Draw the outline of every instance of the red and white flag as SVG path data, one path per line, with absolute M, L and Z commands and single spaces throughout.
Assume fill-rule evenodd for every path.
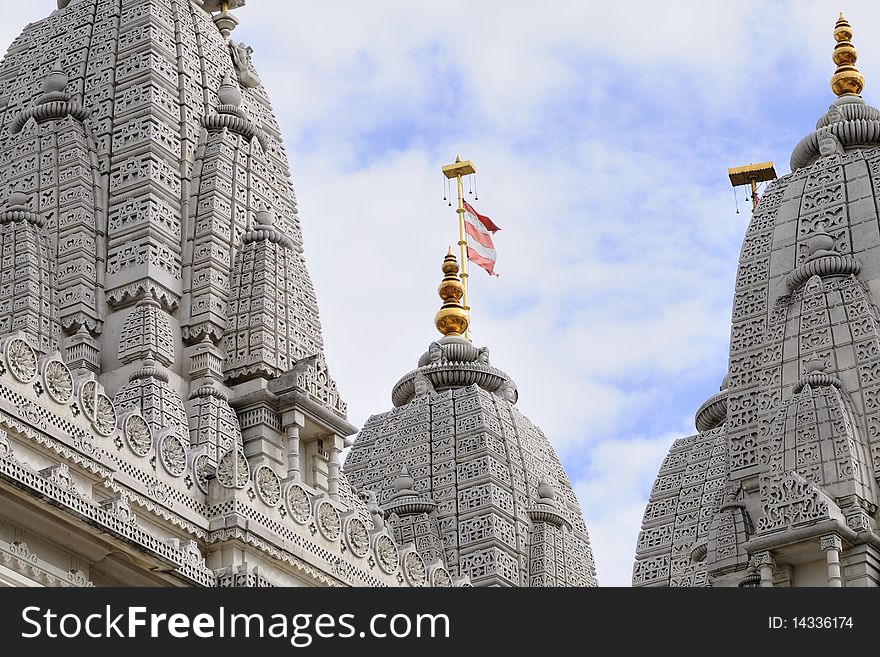
M 465 230 L 470 239 L 467 246 L 467 256 L 469 260 L 487 271 L 490 275 L 499 276 L 493 271 L 497 258 L 497 253 L 491 236 L 500 229 L 487 216 L 479 214 L 470 204 L 464 201 L 464 214 Z

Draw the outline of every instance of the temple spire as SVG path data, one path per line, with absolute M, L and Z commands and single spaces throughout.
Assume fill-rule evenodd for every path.
M 468 314 L 461 302 L 464 291 L 464 287 L 458 275 L 459 268 L 457 260 L 450 247 L 441 267 L 444 276 L 438 288 L 439 295 L 443 301 L 442 308 L 435 314 L 435 326 L 444 336 L 451 335 L 457 336 L 465 334 L 469 323 Z
M 836 42 L 831 58 L 838 67 L 831 79 L 831 88 L 838 97 L 845 96 L 860 95 L 864 85 L 864 79 L 855 66 L 857 58 L 857 52 L 851 41 L 853 34 L 852 27 L 841 12 L 834 29 L 834 38 Z
M 456 181 L 457 187 L 457 210 L 459 230 L 459 242 L 461 261 L 461 274 L 460 278 L 463 292 L 461 304 L 465 313 L 470 311 L 468 299 L 468 281 L 469 275 L 467 270 L 468 252 L 468 246 L 464 215 L 464 196 L 462 180 L 463 176 L 475 174 L 476 170 L 474 164 L 470 160 L 462 161 L 458 154 L 454 163 L 442 166 L 442 171 L 447 178 Z M 465 338 L 470 338 L 469 333 L 465 332 Z

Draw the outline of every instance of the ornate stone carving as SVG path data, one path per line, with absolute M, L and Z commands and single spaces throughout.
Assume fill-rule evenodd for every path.
M 187 414 L 182 400 L 177 392 L 169 383 L 168 372 L 154 361 L 146 359 L 141 367 L 130 376 L 130 381 L 117 392 L 114 399 L 116 405 L 121 409 L 128 409 L 141 413 L 150 425 L 154 435 L 158 435 L 167 430 L 173 430 L 184 445 L 189 448 L 189 427 Z
M 15 541 L 10 544 L 10 551 L 19 558 L 27 562 L 35 564 L 39 561 L 37 555 L 32 552 L 28 544 L 22 541 Z
M 227 488 L 236 488 L 243 489 L 248 483 L 250 476 L 249 465 L 243 452 L 238 449 L 234 449 L 227 452 L 220 460 L 217 469 L 217 478 L 221 485 Z
M 230 40 L 230 49 L 233 62 L 239 82 L 246 88 L 253 88 L 259 86 L 261 83 L 260 79 L 252 69 L 251 64 L 251 56 L 253 52 L 253 48 L 243 43 L 235 43 Z
M 153 444 L 153 436 L 149 425 L 141 415 L 133 413 L 125 417 L 123 430 L 126 441 L 132 452 L 141 457 L 145 456 L 152 450 Z
M 382 530 L 385 526 L 384 514 L 381 507 L 378 503 L 376 492 L 371 489 L 366 489 L 363 493 L 366 503 L 366 509 L 370 514 L 373 524 L 374 530 Z
M 67 574 L 69 582 L 73 585 L 79 587 L 90 587 L 94 586 L 92 582 L 88 580 L 88 578 L 82 570 L 70 569 Z
M 353 516 L 348 521 L 346 527 L 346 542 L 349 548 L 357 557 L 365 557 L 369 551 L 369 534 L 366 525 L 360 518 Z
M 35 352 L 25 340 L 20 338 L 15 338 L 7 341 L 5 352 L 6 359 L 9 370 L 14 377 L 19 381 L 23 383 L 28 383 L 33 380 L 37 372 L 37 357 Z
M 17 329 L 40 355 L 57 351 L 60 328 L 56 295 L 57 272 L 53 246 L 47 231 L 45 218 L 30 208 L 39 204 L 34 194 L 16 190 L 9 195 L 6 209 L 0 212 L 0 247 L 4 257 L 0 263 L 3 285 L 0 289 L 0 326 L 3 333 Z M 20 144 L 6 142 L 7 151 L 0 155 L 8 163 L 10 149 L 22 156 Z M 7 348 L 20 337 L 7 338 Z M 32 369 L 29 363 L 23 366 L 28 372 Z M 23 353 L 19 353 L 19 357 L 28 357 Z M 32 180 L 37 172 L 31 172 Z
M 318 504 L 316 511 L 316 523 L 319 530 L 324 537 L 329 540 L 334 541 L 339 538 L 341 531 L 341 521 L 339 511 L 329 502 L 323 501 Z
M 818 145 L 820 156 L 824 157 L 832 155 L 844 155 L 844 149 L 839 139 L 832 133 L 826 129 L 826 130 L 818 135 Z
M 768 566 L 775 567 L 776 563 L 774 556 L 770 551 L 762 551 L 753 555 L 751 561 L 751 565 L 753 569 L 758 569 L 762 566 Z
M 0 458 L 12 458 L 12 451 L 10 443 L 6 432 L 0 429 Z
M 438 559 L 457 575 L 470 573 L 473 582 L 484 585 L 595 585 L 594 567 L 585 525 L 567 478 L 545 436 L 492 388 L 457 386 L 418 398 L 405 393 L 401 407 L 370 418 L 345 461 L 346 478 L 360 491 L 377 529 L 388 528 L 400 545 L 413 541 L 422 559 L 433 563 Z M 558 531 L 549 541 L 550 548 L 563 551 L 568 561 L 558 567 L 554 557 L 546 559 L 546 576 L 532 578 L 525 564 L 531 563 L 532 524 L 540 524 L 545 532 Z M 441 344 L 441 349 L 455 347 L 457 360 L 441 362 L 440 368 L 485 367 L 476 348 L 465 340 Z M 557 481 L 555 504 L 552 491 L 539 492 L 539 484 L 544 477 Z M 434 367 L 423 354 L 419 372 Z M 374 488 L 382 501 L 381 508 L 374 508 Z M 548 554 L 547 541 L 541 540 L 542 549 Z
M 100 389 L 96 381 L 91 380 L 84 382 L 80 389 L 80 400 L 83 413 L 98 433 L 108 437 L 116 427 L 117 419 L 115 408 L 112 402 Z
M 204 557 L 198 547 L 197 541 L 189 540 L 181 548 L 181 550 L 190 564 L 198 566 L 204 566 L 205 561 Z
M 212 377 L 206 377 L 205 383 L 190 394 L 190 427 L 191 443 L 193 447 L 205 447 L 207 453 L 214 462 L 224 453 L 235 446 L 241 447 L 242 443 L 239 419 L 229 404 L 226 395 Z
M 40 475 L 52 482 L 56 484 L 63 489 L 70 491 L 76 491 L 73 479 L 70 474 L 69 466 L 65 463 L 60 463 L 40 469 Z
M 452 587 L 453 585 L 451 577 L 446 568 L 438 567 L 433 571 L 431 579 L 431 586 L 436 587 Z
M 727 413 L 727 391 L 723 390 L 714 394 L 710 397 L 700 406 L 695 415 L 695 425 L 698 431 L 708 431 L 717 427 L 724 423 Z
M 195 480 L 198 487 L 203 493 L 208 493 L 208 479 L 209 457 L 205 454 L 201 454 L 196 457 L 193 462 L 193 471 L 195 475 Z
M 292 483 L 288 485 L 285 494 L 285 498 L 286 506 L 291 518 L 300 524 L 306 524 L 311 517 L 311 498 L 308 492 L 300 484 Z
M 267 466 L 262 466 L 257 469 L 255 476 L 255 485 L 257 493 L 261 500 L 269 506 L 276 506 L 280 499 L 281 488 L 280 481 L 276 473 L 272 469 Z
M 421 587 L 425 585 L 427 581 L 427 573 L 424 561 L 420 555 L 415 550 L 407 553 L 404 559 L 404 572 L 410 585 L 416 587 Z
M 311 324 L 316 319 L 300 317 L 297 309 L 303 308 L 302 298 L 295 294 L 291 281 L 299 279 L 300 257 L 292 239 L 279 229 L 271 211 L 258 211 L 252 228 L 244 233 L 241 246 L 234 262 L 229 321 L 225 335 L 227 351 L 224 372 L 228 382 L 233 383 L 259 377 L 274 378 L 296 366 L 298 382 L 303 377 L 302 387 L 319 401 L 325 400 L 330 409 L 344 414 L 344 407 L 334 394 L 335 383 L 331 387 L 329 377 L 324 386 L 317 364 L 312 362 L 322 350 L 320 338 Z M 261 280 L 261 285 L 249 285 L 249 280 Z
M 147 298 L 138 302 L 126 318 L 120 335 L 118 352 L 121 362 L 131 362 L 138 359 L 152 358 L 166 366 L 174 364 L 174 340 L 169 316 L 162 308 L 159 302 L 151 298 Z
M 114 515 L 126 524 L 136 524 L 137 518 L 125 496 L 120 496 L 101 503 L 102 508 Z
M 843 549 L 842 539 L 836 534 L 828 534 L 822 536 L 820 539 L 820 550 L 825 551 L 831 549 L 837 550 L 839 551 Z
M 375 560 L 382 570 L 389 574 L 393 573 L 398 569 L 400 558 L 395 543 L 391 538 L 382 533 L 376 540 L 374 546 Z
M 763 514 L 758 521 L 758 532 L 762 533 L 810 523 L 829 517 L 828 500 L 810 483 L 794 472 L 790 471 L 776 477 L 766 477 L 761 484 L 762 509 Z
M 166 471 L 173 476 L 180 476 L 184 473 L 186 466 L 186 450 L 180 439 L 174 433 L 168 433 L 161 438 L 159 451 L 162 464 Z
M 294 368 L 297 372 L 297 387 L 303 389 L 316 401 L 341 414 L 345 414 L 348 406 L 341 399 L 336 387 L 335 381 L 331 378 L 322 354 L 297 361 Z
M 73 395 L 73 380 L 71 372 L 63 362 L 56 359 L 47 362 L 43 369 L 43 381 L 45 389 L 51 398 L 58 403 L 63 404 L 68 404 Z
M 434 392 L 433 386 L 429 380 L 425 376 L 420 373 L 418 373 L 413 379 L 415 394 L 416 398 L 424 397 L 426 395 Z

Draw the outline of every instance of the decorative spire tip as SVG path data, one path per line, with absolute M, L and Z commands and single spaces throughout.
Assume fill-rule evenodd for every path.
M 841 12 L 834 29 L 833 35 L 836 42 L 832 55 L 832 60 L 837 66 L 834 74 L 831 79 L 831 88 L 838 97 L 860 95 L 865 83 L 864 79 L 856 67 L 857 52 L 851 40 L 853 35 L 852 27 Z
M 438 288 L 439 295 L 443 301 L 442 308 L 435 314 L 435 325 L 440 333 L 447 335 L 459 336 L 465 333 L 469 324 L 469 317 L 461 302 L 464 292 L 464 287 L 458 274 L 459 268 L 457 260 L 450 247 L 441 267 L 444 276 Z

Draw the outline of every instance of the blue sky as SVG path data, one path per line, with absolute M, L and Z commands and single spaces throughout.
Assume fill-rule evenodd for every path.
M 738 254 L 749 215 L 743 189 L 737 215 L 726 167 L 770 160 L 785 174 L 791 150 L 834 99 L 830 90 L 832 31 L 840 8 L 853 24 L 869 104 L 880 74 L 880 8 L 869 2 L 744 2 L 602 3 L 549 0 L 539 6 L 521 0 L 425 3 L 394 0 L 293 3 L 286 0 L 252 0 L 236 13 L 241 22 L 232 37 L 250 45 L 284 133 L 306 239 L 306 259 L 316 286 L 330 365 L 356 425 L 390 407 L 390 388 L 437 336 L 432 324 L 441 257 L 456 238 L 455 215 L 442 199 L 441 166 L 459 154 L 477 164 L 480 199 L 473 204 L 504 229 L 496 236 L 498 280 L 473 270 L 471 296 L 474 341 L 490 346 L 493 364 L 512 374 L 520 389 L 520 408 L 550 436 L 574 483 L 590 529 L 601 584 L 628 585 L 641 514 L 660 461 L 674 438 L 693 432 L 693 411 L 716 390 L 726 370 L 731 301 Z M 21 26 L 55 8 L 51 0 L 7 6 L 0 41 L 8 44 Z

